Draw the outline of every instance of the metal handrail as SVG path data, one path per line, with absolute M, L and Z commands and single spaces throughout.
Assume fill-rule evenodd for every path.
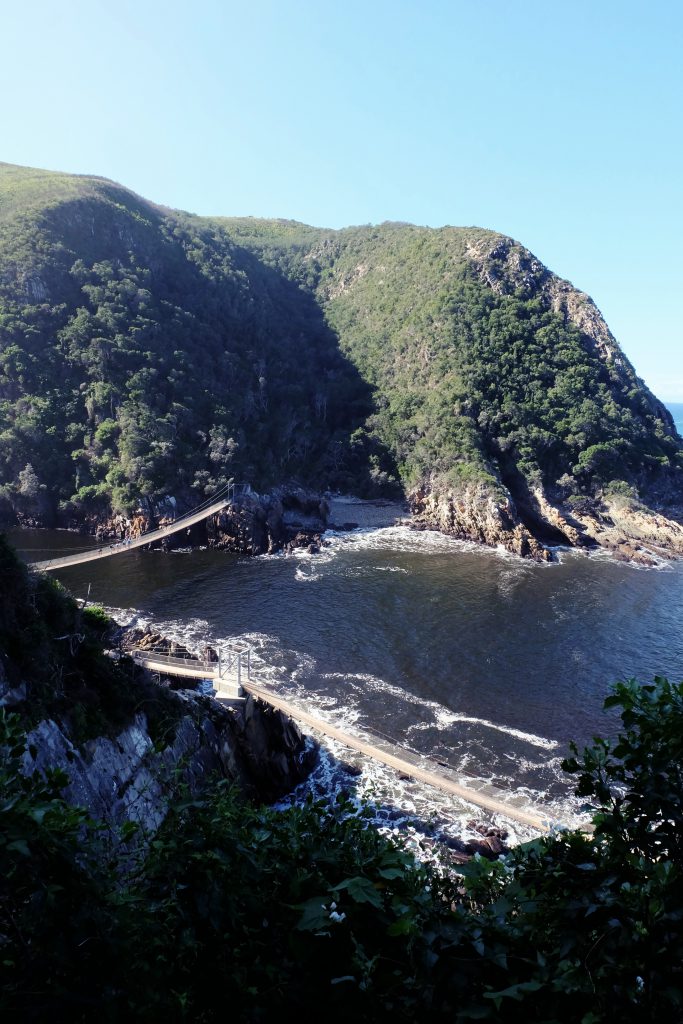
M 142 649 L 131 649 L 129 653 L 136 660 L 148 660 L 158 662 L 163 664 L 181 667 L 188 666 L 196 669 L 201 668 L 210 668 L 212 671 L 219 663 L 200 659 L 190 656 L 180 658 L 151 651 Z
M 251 678 L 251 647 L 245 644 L 233 643 L 227 643 L 224 648 L 218 651 L 218 656 L 216 660 L 203 659 L 191 654 L 183 657 L 179 657 L 143 648 L 130 648 L 129 653 L 136 660 L 146 660 L 169 666 L 192 669 L 194 671 L 202 670 L 213 676 L 217 671 L 219 678 L 231 671 L 235 671 L 240 682 L 242 671 L 246 668 L 246 677 Z M 246 667 L 242 659 L 246 654 Z M 223 655 L 227 649 L 228 659 Z

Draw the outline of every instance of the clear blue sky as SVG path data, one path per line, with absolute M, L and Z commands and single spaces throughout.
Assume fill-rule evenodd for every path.
M 161 203 L 203 214 L 280 216 L 330 228 L 394 219 L 429 225 L 478 225 L 508 233 L 522 242 L 555 271 L 592 295 L 637 371 L 663 400 L 683 401 L 683 352 L 680 304 L 683 263 L 683 4 L 678 0 L 481 0 L 127 0 L 25 0 L 5 6 L 0 23 L 1 159 L 25 165 L 108 176 Z

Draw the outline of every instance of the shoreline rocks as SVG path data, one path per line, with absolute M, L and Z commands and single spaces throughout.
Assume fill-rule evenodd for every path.
M 460 491 L 419 489 L 411 495 L 413 515 L 410 525 L 415 529 L 435 529 L 456 539 L 473 541 L 489 548 L 500 547 L 521 557 L 540 562 L 554 561 L 553 547 L 567 547 L 577 550 L 604 549 L 620 560 L 647 566 L 656 566 L 663 561 L 683 557 L 683 509 L 654 510 L 635 500 L 616 495 L 588 496 L 579 501 L 553 503 L 539 487 L 532 489 L 517 502 L 480 484 L 464 486 Z
M 566 547 L 578 550 L 604 549 L 620 560 L 650 567 L 683 556 L 683 506 L 649 507 L 636 499 L 610 494 L 552 498 L 539 486 L 522 488 L 514 496 L 502 485 L 496 488 L 481 482 L 468 483 L 458 488 L 446 487 L 435 479 L 414 490 L 405 502 L 368 500 L 287 487 L 262 496 L 247 488 L 225 510 L 153 545 L 168 551 L 184 547 L 204 547 L 254 556 L 303 549 L 314 555 L 329 543 L 323 536 L 328 529 L 337 532 L 402 524 L 417 530 L 436 530 L 455 539 L 467 540 L 492 549 L 501 548 L 523 558 L 543 563 L 556 560 L 553 548 Z M 138 511 L 130 520 L 118 515 L 102 521 L 91 518 L 78 525 L 78 531 L 108 540 L 139 536 L 154 526 L 173 521 L 168 503 L 176 507 L 175 499 L 168 498 L 149 512 Z

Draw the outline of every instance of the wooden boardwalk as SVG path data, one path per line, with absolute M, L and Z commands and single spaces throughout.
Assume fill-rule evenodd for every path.
M 148 532 L 137 538 L 124 541 L 105 542 L 101 546 L 66 556 L 30 563 L 30 567 L 42 571 L 52 571 L 66 567 L 126 553 L 154 542 L 186 529 L 199 522 L 221 511 L 231 503 L 229 499 L 224 498 L 213 503 L 204 509 L 187 515 L 166 526 Z

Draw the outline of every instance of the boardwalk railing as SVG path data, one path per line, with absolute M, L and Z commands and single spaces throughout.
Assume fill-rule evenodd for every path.
M 251 647 L 245 644 L 229 643 L 218 650 L 216 660 L 196 658 L 192 656 L 178 657 L 143 648 L 131 648 L 128 652 L 137 663 L 152 671 L 189 678 L 196 678 L 209 680 L 217 684 L 218 696 L 228 696 L 237 697 L 242 695 L 242 683 L 249 680 L 251 676 Z

